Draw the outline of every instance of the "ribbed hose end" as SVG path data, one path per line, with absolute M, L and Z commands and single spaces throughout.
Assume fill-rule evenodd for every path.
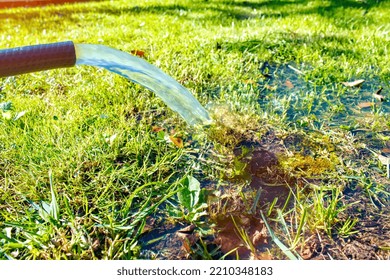
M 0 50 L 0 77 L 7 77 L 27 73 L 59 68 L 70 67 L 74 66 L 76 62 L 76 56 L 74 43 L 70 41 L 56 43 L 36 45 Z

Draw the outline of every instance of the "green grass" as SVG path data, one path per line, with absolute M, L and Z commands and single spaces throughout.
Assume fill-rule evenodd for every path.
M 85 66 L 47 71 L 0 79 L 0 231 L 0 259 L 135 259 L 144 257 L 142 239 L 151 216 L 171 224 L 195 223 L 197 234 L 205 236 L 192 247 L 189 258 L 222 256 L 213 247 L 209 252 L 207 235 L 214 226 L 206 220 L 217 213 L 230 215 L 228 206 L 214 207 L 222 201 L 242 201 L 246 212 L 260 217 L 260 209 L 264 209 L 275 235 L 292 250 L 303 247 L 309 235 L 321 233 L 333 239 L 354 237 L 355 227 L 365 215 L 355 209 L 356 201 L 367 201 L 382 216 L 389 212 L 389 184 L 385 168 L 368 149 L 379 151 L 390 147 L 389 128 L 389 103 L 376 101 L 371 94 L 382 87 L 382 94 L 389 100 L 390 79 L 390 3 L 386 1 L 224 1 L 220 0 L 132 1 L 119 0 L 0 10 L 0 48 L 71 40 L 77 43 L 102 44 L 126 51 L 143 50 L 147 61 L 159 67 L 193 92 L 200 102 L 212 111 L 217 125 L 201 131 L 192 129 L 151 92 L 105 70 Z M 248 186 L 253 175 L 248 174 L 246 159 L 251 156 L 251 148 L 237 157 L 234 150 L 243 142 L 260 143 L 270 130 L 285 148 L 277 152 L 278 162 L 275 182 L 290 187 L 292 208 L 275 202 L 256 206 L 259 200 Z M 205 205 L 193 205 L 182 197 L 187 178 L 196 178 L 210 196 L 208 214 L 204 215 Z M 184 147 L 180 148 L 162 138 L 155 128 L 163 128 L 168 135 L 184 139 Z M 366 79 L 361 88 L 346 88 L 341 82 Z M 275 258 L 286 258 L 276 247 L 269 252 Z M 372 107 L 360 109 L 356 106 L 363 102 L 374 102 Z M 240 236 L 245 236 L 253 252 L 249 234 L 239 229 Z M 169 209 L 178 206 L 176 217 Z M 294 87 L 285 86 L 288 79 Z

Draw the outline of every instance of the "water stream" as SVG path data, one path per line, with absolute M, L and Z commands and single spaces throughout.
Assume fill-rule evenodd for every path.
M 171 109 L 175 111 L 190 125 L 206 125 L 212 122 L 207 111 L 189 91 L 175 80 L 161 70 L 142 59 L 124 52 L 108 47 L 102 45 L 84 44 L 75 44 L 76 54 L 76 65 L 88 65 L 102 67 L 108 70 L 123 76 L 151 90 L 165 102 Z

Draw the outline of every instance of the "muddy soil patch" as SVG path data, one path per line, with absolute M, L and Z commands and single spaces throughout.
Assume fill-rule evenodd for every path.
M 291 209 L 294 205 L 294 200 L 291 195 L 298 188 L 305 188 L 306 184 L 326 185 L 326 181 L 319 179 L 304 178 L 287 173 L 280 165 L 279 158 L 287 150 L 310 155 L 310 151 L 303 145 L 301 136 L 291 134 L 283 138 L 277 136 L 273 130 L 268 130 L 259 141 L 244 141 L 234 149 L 234 155 L 241 162 L 245 164 L 245 175 L 225 182 L 222 186 L 214 182 L 207 181 L 202 184 L 209 192 L 209 204 L 208 215 L 203 222 L 212 229 L 212 233 L 202 234 L 202 225 L 179 223 L 174 224 L 161 220 L 156 224 L 151 220 L 147 221 L 151 230 L 145 232 L 142 238 L 142 254 L 143 258 L 166 259 L 202 259 L 206 258 L 217 259 L 287 259 L 273 243 L 261 217 L 260 211 L 268 214 L 269 223 L 279 238 L 287 244 L 282 232 L 272 220 L 276 216 L 274 211 L 267 212 L 272 204 L 273 209 Z M 388 259 L 390 256 L 388 251 L 390 236 L 389 230 L 390 224 L 388 203 L 382 203 L 380 208 L 368 198 L 363 189 L 356 188 L 356 184 L 352 180 L 344 191 L 342 203 L 354 205 L 337 218 L 341 220 L 351 217 L 359 219 L 354 229 L 356 233 L 347 238 L 343 238 L 337 235 L 329 236 L 321 232 L 306 232 L 304 240 L 295 250 L 304 259 Z M 247 180 L 247 184 L 242 185 L 240 180 Z M 326 149 L 333 147 L 323 144 Z M 237 190 L 240 185 L 242 190 Z

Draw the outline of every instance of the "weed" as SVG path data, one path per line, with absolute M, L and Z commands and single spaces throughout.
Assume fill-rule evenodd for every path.
M 173 219 L 183 220 L 184 221 L 197 224 L 201 222 L 201 218 L 207 214 L 206 209 L 208 206 L 206 202 L 205 190 L 200 188 L 200 184 L 198 180 L 191 176 L 187 176 L 183 181 L 177 193 L 177 200 L 180 205 L 175 205 L 171 203 L 167 205 L 167 210 L 170 215 L 169 216 Z
M 358 219 L 352 219 L 349 217 L 348 217 L 341 226 L 338 227 L 337 231 L 338 235 L 344 238 L 347 238 L 359 232 L 356 230 L 354 230 L 354 228 L 358 221 Z

